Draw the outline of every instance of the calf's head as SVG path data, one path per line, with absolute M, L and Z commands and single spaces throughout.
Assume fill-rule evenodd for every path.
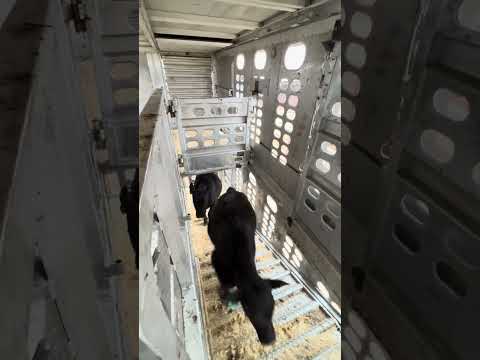
M 191 191 L 194 205 L 196 212 L 196 217 L 199 218 L 204 218 L 206 215 L 206 211 L 208 207 L 208 189 L 206 185 L 207 184 L 200 183 L 192 189 L 191 187 Z
M 273 325 L 272 319 L 274 307 L 274 300 L 271 293 L 272 289 L 280 287 L 288 284 L 280 280 L 259 279 L 260 280 L 243 288 L 240 292 L 240 300 L 245 313 L 256 330 L 259 341 L 264 345 L 271 344 L 276 340 L 275 331 Z

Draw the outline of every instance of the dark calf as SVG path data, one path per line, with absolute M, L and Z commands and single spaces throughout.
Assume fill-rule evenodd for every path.
M 286 285 L 284 281 L 276 280 L 262 279 L 257 272 L 255 264 L 255 240 L 256 218 L 255 213 L 246 196 L 230 187 L 225 194 L 220 197 L 214 207 L 210 210 L 208 232 L 215 248 L 212 254 L 212 264 L 216 272 L 222 287 L 222 291 L 226 293 L 229 288 L 236 286 L 238 290 L 238 295 L 244 311 L 254 327 L 261 343 L 268 344 L 275 342 L 275 333 L 272 321 L 274 306 L 274 300 L 271 293 L 272 289 Z
M 121 190 L 120 197 L 121 207 L 120 209 L 122 213 L 126 214 L 127 220 L 127 224 L 129 236 L 133 249 L 135 253 L 135 259 L 136 267 L 138 270 L 139 258 L 139 238 L 138 234 L 139 230 L 139 178 L 138 167 L 135 173 L 134 178 L 130 186 L 123 186 Z
M 208 223 L 207 222 L 207 217 L 206 213 L 207 209 L 212 207 L 217 200 L 221 192 L 222 184 L 219 178 L 216 174 L 212 173 L 202 174 L 196 176 L 195 182 L 190 184 L 190 192 L 192 195 L 197 218 L 204 218 L 204 224 Z

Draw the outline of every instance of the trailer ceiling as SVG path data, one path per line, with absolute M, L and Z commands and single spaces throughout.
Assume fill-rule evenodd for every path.
M 185 52 L 210 53 L 231 45 L 233 40 L 239 35 L 258 28 L 270 19 L 278 15 L 290 13 L 303 8 L 314 1 L 307 0 L 184 0 L 145 0 L 145 5 L 153 33 L 162 52 Z

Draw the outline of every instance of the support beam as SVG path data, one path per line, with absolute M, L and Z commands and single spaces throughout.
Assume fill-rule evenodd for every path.
M 195 25 L 199 25 L 213 27 L 228 28 L 242 30 L 252 30 L 258 28 L 258 23 L 256 22 L 234 19 L 205 16 L 182 13 L 171 12 L 149 9 L 147 11 L 150 16 L 151 22 L 162 22 Z
M 154 37 L 149 20 L 148 14 L 145 8 L 144 1 L 145 0 L 141 0 L 140 5 L 140 11 L 139 15 L 140 21 L 139 25 L 140 27 L 140 34 L 143 34 L 151 47 L 159 51 L 157 43 L 154 38 Z M 140 44 L 141 48 L 145 45 Z
M 236 34 L 221 32 L 205 31 L 189 29 L 179 29 L 167 27 L 158 26 L 154 26 L 152 31 L 156 34 L 174 35 L 193 36 L 210 38 L 233 39 L 236 37 Z
M 215 48 L 223 48 L 231 45 L 234 43 L 224 42 L 205 41 L 187 40 L 176 39 L 156 38 L 157 42 L 160 44 L 166 45 L 170 44 L 175 45 L 184 45 L 201 46 Z M 162 46 L 159 47 L 162 48 Z
M 243 0 L 240 2 L 237 0 L 216 0 L 220 2 L 233 4 L 237 5 L 261 8 L 289 12 L 293 12 L 304 7 L 303 5 L 283 3 L 277 1 L 257 0 Z

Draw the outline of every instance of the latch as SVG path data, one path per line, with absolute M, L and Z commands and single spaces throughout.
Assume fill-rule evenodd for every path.
M 91 19 L 87 16 L 87 6 L 84 0 L 71 0 L 71 15 L 68 20 L 72 19 L 74 21 L 75 31 L 78 33 L 82 32 L 83 33 L 87 32 L 87 21 Z
M 169 100 L 167 108 L 167 114 L 170 114 L 171 117 L 176 117 L 176 111 L 173 100 Z
M 182 154 L 179 154 L 177 159 L 178 163 L 178 164 L 180 167 L 184 167 L 184 159 Z
M 95 119 L 91 122 L 93 123 L 93 127 L 91 131 L 93 139 L 95 143 L 97 149 L 105 149 L 106 147 L 106 140 L 105 131 L 104 127 L 103 122 L 97 119 Z

